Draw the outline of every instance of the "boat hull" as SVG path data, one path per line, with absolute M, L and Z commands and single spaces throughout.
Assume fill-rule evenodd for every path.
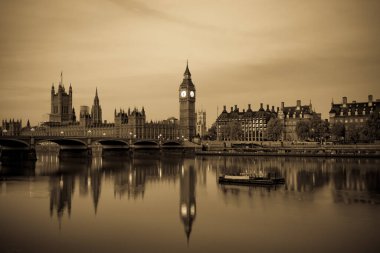
M 238 179 L 228 178 L 223 177 L 225 176 L 220 176 L 219 179 L 219 183 L 224 184 L 228 184 L 247 185 L 269 185 L 284 184 L 285 182 L 284 178 L 254 178 L 242 179 L 236 178 Z

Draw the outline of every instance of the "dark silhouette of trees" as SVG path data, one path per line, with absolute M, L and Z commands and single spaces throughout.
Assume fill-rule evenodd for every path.
M 332 137 L 336 140 L 342 140 L 345 136 L 345 128 L 344 124 L 340 122 L 337 122 L 333 124 L 331 128 L 331 133 Z
M 306 120 L 300 120 L 302 121 L 298 121 L 296 125 L 296 131 L 297 135 L 300 140 L 305 140 L 309 138 L 310 136 L 311 125 L 310 121 Z
M 281 139 L 284 128 L 283 124 L 281 120 L 276 118 L 271 118 L 267 124 L 267 136 L 269 140 L 276 141 L 280 139 Z

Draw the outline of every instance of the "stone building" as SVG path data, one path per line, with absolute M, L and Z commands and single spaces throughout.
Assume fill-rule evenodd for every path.
M 334 124 L 334 123 L 338 122 L 342 123 L 346 125 L 353 124 L 359 125 L 364 125 L 367 120 L 372 113 L 380 113 L 380 99 L 374 100 L 372 95 L 368 95 L 368 101 L 364 102 L 357 102 L 355 100 L 348 104 L 347 97 L 343 97 L 342 103 L 336 103 L 332 102 L 331 107 L 329 114 L 329 118 L 330 124 Z
M 196 98 L 195 87 L 192 81 L 190 72 L 187 64 L 183 80 L 179 88 L 179 94 L 180 112 L 179 116 L 180 126 L 180 133 L 181 137 L 191 140 L 195 136 L 196 132 L 195 103 Z
M 89 107 L 84 105 L 83 105 L 81 106 L 80 107 L 80 116 L 79 114 L 80 120 L 80 126 L 84 127 L 88 127 L 92 125 L 92 118 L 89 111 Z
M 92 107 L 91 112 L 92 123 L 95 124 L 101 124 L 102 122 L 102 110 L 99 101 L 97 87 L 96 89 L 96 93 L 94 98 L 94 102 Z
M 51 111 L 49 117 L 49 121 L 64 124 L 68 123 L 75 122 L 75 111 L 72 105 L 72 87 L 70 83 L 68 94 L 66 91 L 63 82 L 63 75 L 61 71 L 61 79 L 59 83 L 57 94 L 55 91 L 54 83 L 52 84 L 51 91 Z
M 22 128 L 22 120 L 18 120 L 10 119 L 9 121 L 7 120 L 2 120 L 1 132 L 0 134 L 3 136 L 16 136 L 20 135 Z
M 196 113 L 196 135 L 200 136 L 201 137 L 207 134 L 206 119 L 206 112 L 202 110 L 201 110 Z
M 95 94 L 94 103 L 91 110 L 91 114 L 88 106 L 80 106 L 79 122 L 75 120 L 75 112 L 73 107 L 69 116 L 66 109 L 71 107 L 72 101 L 72 89 L 70 84 L 69 95 L 65 92 L 61 74 L 61 79 L 58 93 L 54 93 L 54 85 L 52 88 L 52 113 L 49 121 L 32 128 L 26 128 L 22 130 L 22 135 L 46 136 L 70 136 L 115 137 L 135 139 L 178 140 L 185 138 L 194 136 L 195 130 L 192 126 L 195 122 L 195 89 L 192 83 L 190 71 L 187 66 L 182 88 L 186 95 L 181 92 L 180 104 L 181 110 L 180 114 L 183 120 L 183 128 L 181 133 L 178 120 L 173 117 L 160 121 L 154 121 L 147 122 L 146 115 L 144 107 L 140 110 L 136 108 L 125 111 L 121 109 L 114 112 L 114 123 L 110 123 L 102 122 L 102 112 L 99 100 L 97 89 Z M 59 110 L 56 108 L 67 108 L 63 110 Z M 71 121 L 66 120 L 71 117 Z
M 290 141 L 297 140 L 299 139 L 296 132 L 296 126 L 299 121 L 306 120 L 311 120 L 314 116 L 321 117 L 321 114 L 317 114 L 313 109 L 311 101 L 310 101 L 309 105 L 301 105 L 301 100 L 297 100 L 296 106 L 285 106 L 283 101 L 281 102 L 281 106 L 278 114 L 278 118 L 282 120 L 284 125 L 283 136 L 283 140 Z
M 247 110 L 240 111 L 236 104 L 228 113 L 225 105 L 222 113 L 218 117 L 216 121 L 217 140 L 231 140 L 254 141 L 260 141 L 267 140 L 267 133 L 266 135 L 267 124 L 270 119 L 277 117 L 277 110 L 276 112 L 273 105 L 271 110 L 268 104 L 266 110 L 263 107 L 262 102 L 258 111 L 253 111 L 249 103 Z M 238 128 L 231 131 L 241 131 L 241 136 L 237 137 L 231 136 L 229 126 L 234 124 Z

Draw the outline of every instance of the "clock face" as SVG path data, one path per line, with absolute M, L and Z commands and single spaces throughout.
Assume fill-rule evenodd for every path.
M 184 90 L 183 91 L 182 90 L 180 94 L 181 96 L 182 97 L 186 97 L 186 91 Z
M 194 91 L 190 91 L 190 96 L 192 97 L 196 96 L 195 95 Z

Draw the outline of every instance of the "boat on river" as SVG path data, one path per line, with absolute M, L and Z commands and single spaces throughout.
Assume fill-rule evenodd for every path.
M 220 175 L 218 180 L 220 184 L 229 184 L 250 185 L 269 185 L 284 184 L 286 180 L 282 177 L 273 177 L 269 175 L 266 177 L 250 175 L 243 174 L 237 175 L 230 175 L 226 174 L 224 175 Z

